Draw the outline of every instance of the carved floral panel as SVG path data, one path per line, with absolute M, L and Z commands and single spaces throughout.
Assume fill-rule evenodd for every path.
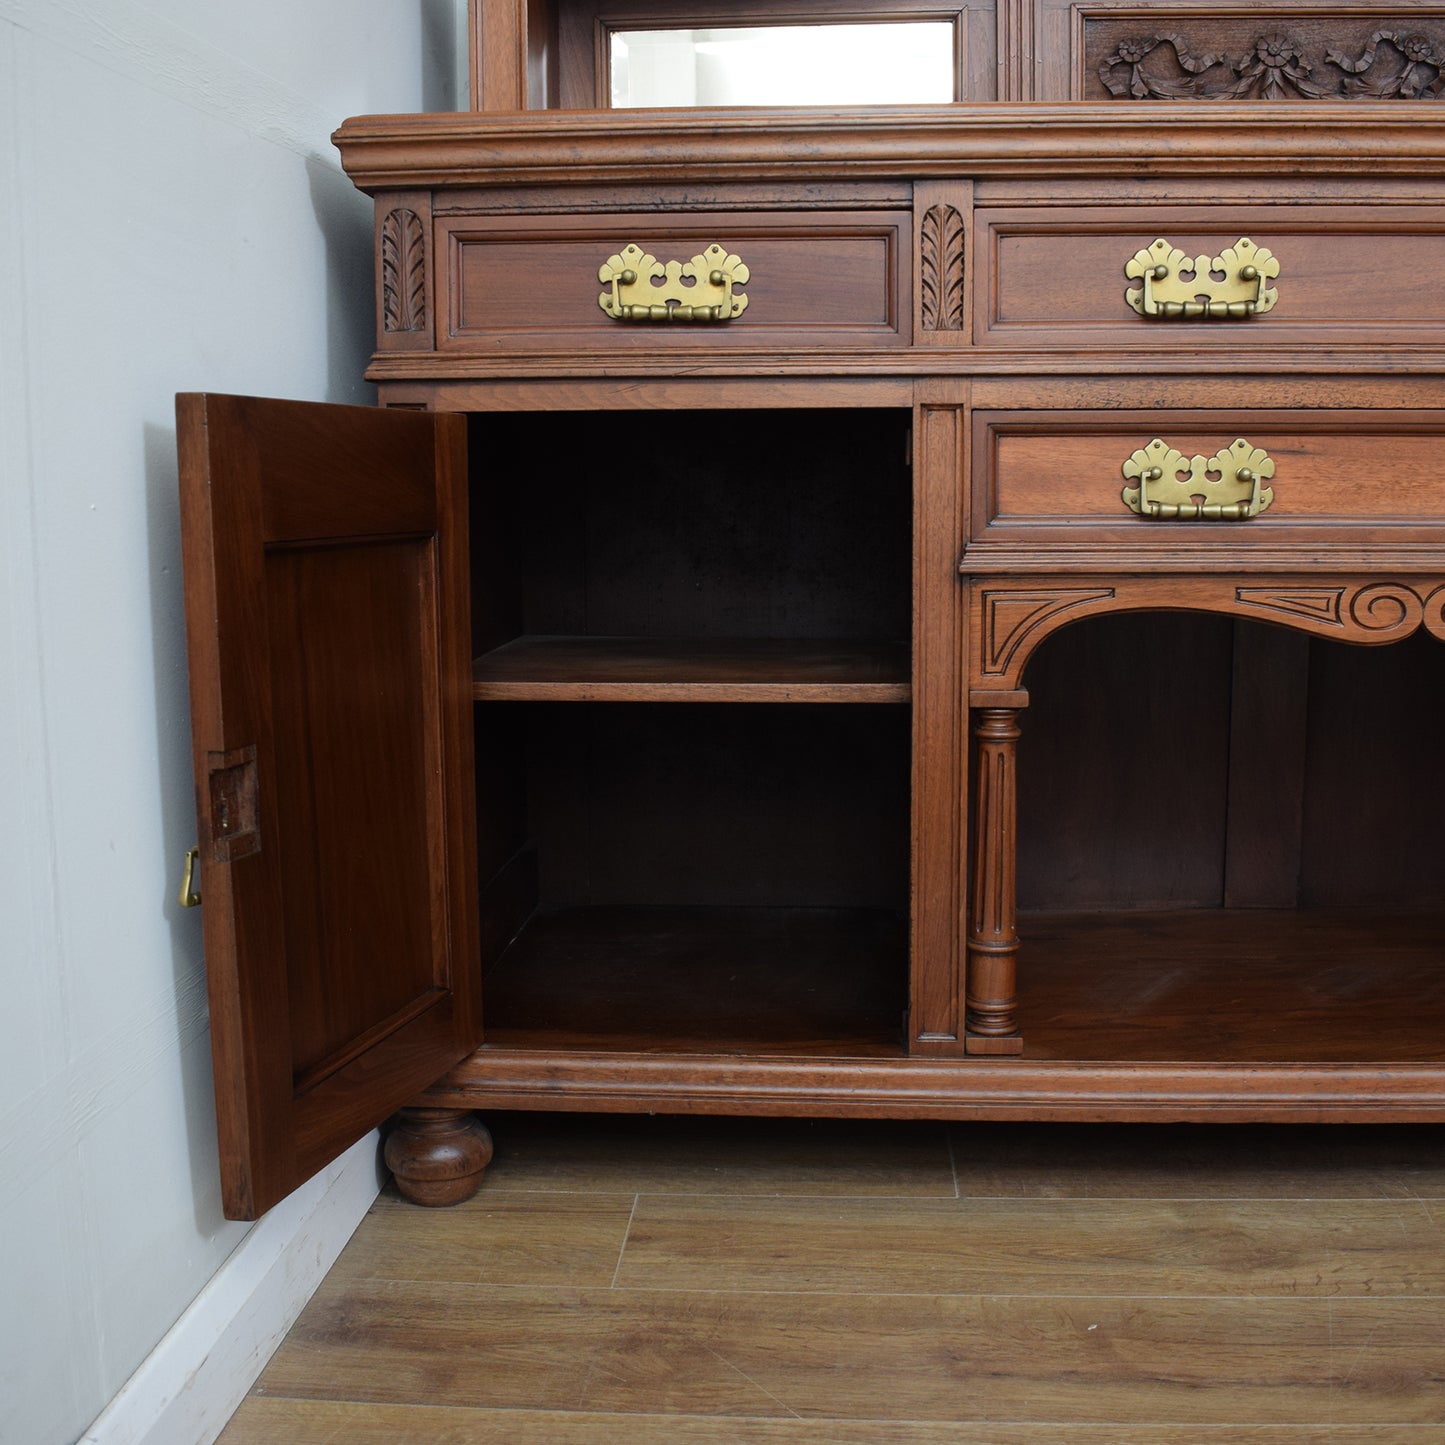
M 1225 101 L 1362 99 L 1431 101 L 1445 97 L 1445 16 L 1347 18 L 1281 14 L 1220 18 L 1160 9 L 1153 20 L 1092 17 L 1085 22 L 1085 98 L 1140 100 L 1200 99 Z

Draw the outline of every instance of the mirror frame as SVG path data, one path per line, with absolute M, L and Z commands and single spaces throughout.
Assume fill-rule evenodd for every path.
M 610 109 L 609 36 L 618 30 L 717 28 L 924 19 L 954 24 L 954 88 L 957 101 L 994 100 L 993 64 L 996 26 L 993 0 L 870 0 L 723 0 L 470 0 L 472 110 Z

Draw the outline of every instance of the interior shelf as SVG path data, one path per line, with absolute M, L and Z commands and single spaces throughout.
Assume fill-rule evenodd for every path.
M 905 642 L 631 637 L 525 636 L 485 653 L 475 661 L 473 695 L 478 700 L 635 702 L 689 702 L 906 703 L 910 700 L 909 653 Z
M 1086 1061 L 1269 1063 L 1445 1063 L 1445 913 L 1383 910 L 1201 910 L 1024 915 L 1020 921 L 1019 1011 L 1026 1058 Z
M 1025 1063 L 1290 1065 L 1445 1064 L 1445 912 L 1404 913 L 1352 910 L 1176 910 L 1168 913 L 1025 914 L 1019 988 Z M 486 976 L 488 1046 L 566 1054 L 686 1053 L 828 1058 L 902 1058 L 901 1018 L 906 999 L 907 946 L 903 919 L 886 909 L 607 907 L 552 909 L 536 915 Z M 1008 1060 L 958 1060 L 965 1069 L 1017 1067 Z
M 497 1047 L 579 1051 L 799 1054 L 843 1057 L 900 1056 L 908 974 L 906 924 L 899 914 L 883 909 L 593 906 L 540 911 L 485 975 L 486 1042 Z

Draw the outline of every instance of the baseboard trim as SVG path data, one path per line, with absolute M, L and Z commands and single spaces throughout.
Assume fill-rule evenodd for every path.
M 77 1445 L 212 1445 L 374 1201 L 386 1176 L 379 1159 L 378 1136 L 375 1130 L 327 1168 L 272 1209 L 255 1224 L 194 1301 L 89 1428 Z

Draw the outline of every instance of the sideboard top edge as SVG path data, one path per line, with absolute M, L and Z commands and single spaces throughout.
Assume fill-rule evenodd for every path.
M 1022 176 L 1309 175 L 1445 175 L 1445 106 L 1430 115 L 1373 101 L 1306 105 L 1124 106 L 1106 104 L 1051 105 L 1006 103 L 813 112 L 796 110 L 662 111 L 545 111 L 356 117 L 345 121 L 333 136 L 348 175 L 364 190 L 499 184 L 606 184 L 624 180 L 843 179 Z

